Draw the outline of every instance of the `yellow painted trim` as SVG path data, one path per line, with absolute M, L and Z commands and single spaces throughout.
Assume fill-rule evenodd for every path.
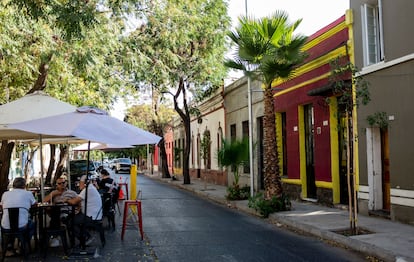
M 315 181 L 316 186 L 319 188 L 325 188 L 332 189 L 333 185 L 331 182 L 319 181 Z
M 284 170 L 285 167 L 283 165 L 283 152 L 282 129 L 282 120 L 281 113 L 276 113 L 275 119 L 276 125 L 276 139 L 277 143 L 278 159 L 278 163 L 280 170 L 280 174 L 284 174 L 283 170 Z
M 359 161 L 358 138 L 358 133 L 357 114 L 357 110 L 356 103 L 354 103 L 353 114 L 353 145 L 354 153 L 353 151 L 354 157 L 354 169 L 356 185 L 356 190 L 359 191 Z M 353 34 L 354 34 L 353 25 L 353 13 L 351 8 L 346 11 L 346 21 L 348 28 L 349 36 L 348 34 L 349 39 L 347 44 L 348 46 L 350 61 L 354 66 L 355 64 L 354 39 Z M 356 102 L 356 87 L 357 86 L 353 85 L 353 98 Z
M 274 97 L 278 97 L 279 96 L 290 92 L 303 87 L 304 86 L 306 86 L 310 84 L 326 78 L 329 77 L 330 73 L 326 73 L 310 80 L 304 81 L 306 82 L 301 82 L 300 84 L 293 86 L 287 89 L 285 89 L 274 94 Z
M 302 183 L 300 179 L 294 179 L 282 178 L 282 182 L 288 184 L 290 184 L 301 185 Z
M 295 70 L 295 75 L 299 76 L 315 69 L 316 69 L 322 65 L 329 63 L 332 60 L 338 57 L 346 54 L 347 50 L 345 46 L 341 46 L 341 47 L 334 50 L 318 58 L 313 60 L 305 65 L 301 67 L 296 71 Z M 307 85 L 313 83 L 322 79 L 329 78 L 330 72 L 324 74 L 317 77 L 301 83 L 297 85 L 278 92 L 274 96 L 278 96 L 292 91 Z M 288 79 L 283 79 L 277 78 L 272 84 L 273 87 L 282 84 L 283 82 L 292 80 L 294 78 Z
M 316 38 L 313 39 L 305 44 L 303 48 L 304 51 L 308 50 L 313 47 L 317 45 L 336 34 L 341 31 L 347 27 L 346 23 L 346 19 L 345 17 L 345 22 L 343 22 L 337 25 L 331 29 L 325 32 Z
M 307 195 L 306 173 L 306 158 L 305 139 L 304 118 L 304 106 L 300 105 L 298 107 L 298 121 L 299 143 L 299 154 L 300 164 L 299 162 L 300 168 L 300 178 L 302 186 L 302 196 L 304 199 Z
M 339 146 L 338 131 L 339 133 L 338 124 L 338 106 L 336 97 L 329 97 L 329 115 L 330 113 L 329 122 L 330 132 L 331 166 L 331 177 L 332 181 L 333 199 L 333 204 L 340 203 L 340 185 L 339 152 Z

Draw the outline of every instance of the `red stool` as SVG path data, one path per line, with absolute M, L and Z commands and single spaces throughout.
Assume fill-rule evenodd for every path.
M 123 220 L 121 236 L 121 240 L 123 240 L 126 227 L 127 223 L 128 210 L 133 206 L 136 206 L 137 212 L 137 216 L 139 229 L 141 237 L 141 240 L 143 240 L 143 235 L 142 216 L 141 201 L 139 200 L 128 200 L 124 201 L 124 209 Z

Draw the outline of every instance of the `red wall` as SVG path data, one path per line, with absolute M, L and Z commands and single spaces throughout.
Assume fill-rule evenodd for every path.
M 291 88 L 308 81 L 313 82 L 292 90 L 286 93 L 281 93 L 275 97 L 274 104 L 276 112 L 286 112 L 287 160 L 287 174 L 289 179 L 300 179 L 299 130 L 294 131 L 294 127 L 299 128 L 298 111 L 299 106 L 308 104 L 312 104 L 314 109 L 314 148 L 315 180 L 320 181 L 331 182 L 331 155 L 330 124 L 329 106 L 324 96 L 309 96 L 308 91 L 326 86 L 328 83 L 328 78 L 317 80 L 320 76 L 330 73 L 330 65 L 327 63 L 307 72 L 299 75 L 295 75 L 290 79 L 280 84 L 275 86 L 278 90 Z M 328 38 L 325 37 L 317 38 L 337 25 L 344 22 L 346 16 L 343 16 L 338 19 L 323 29 L 311 36 L 307 41 L 318 41 L 316 45 L 307 50 L 308 56 L 303 67 L 306 68 L 306 64 L 333 51 L 343 46 L 347 43 L 348 37 L 348 29 L 346 28 L 337 32 Z M 320 134 L 317 130 L 320 129 Z

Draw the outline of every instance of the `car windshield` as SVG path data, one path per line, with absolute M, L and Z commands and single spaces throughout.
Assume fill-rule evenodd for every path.
M 131 164 L 131 160 L 127 158 L 121 158 L 117 160 L 120 162 L 118 163 L 124 163 Z

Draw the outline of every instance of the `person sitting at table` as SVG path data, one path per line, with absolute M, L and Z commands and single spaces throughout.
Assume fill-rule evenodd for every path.
M 102 169 L 101 172 L 102 177 L 98 184 L 100 194 L 101 193 L 110 193 L 114 192 L 115 193 L 118 187 L 113 178 L 110 177 L 110 173 L 105 169 Z
M 19 211 L 19 228 L 29 227 L 29 237 L 30 239 L 34 236 L 36 226 L 35 222 L 30 219 L 29 214 L 29 209 L 36 206 L 37 202 L 31 192 L 25 189 L 26 185 L 26 180 L 22 177 L 16 177 L 13 182 L 12 189 L 3 193 L 1 200 L 1 205 L 3 210 L 8 208 L 21 207 Z M 3 229 L 10 230 L 9 216 L 8 212 L 4 212 L 1 221 L 1 226 Z
M 67 179 L 66 173 L 63 173 L 56 181 L 56 189 L 51 192 L 46 196 L 45 197 L 43 202 L 50 202 L 53 204 L 60 204 L 64 203 L 64 200 L 73 198 L 77 196 L 76 192 L 67 188 Z
M 56 189 L 52 191 L 45 197 L 43 202 L 50 202 L 55 205 L 58 204 L 63 204 L 65 199 L 70 199 L 78 196 L 75 191 L 67 189 L 67 177 L 65 172 L 56 180 Z M 68 218 L 72 211 L 72 207 L 62 207 L 60 210 L 61 212 L 60 221 L 69 228 L 69 222 L 70 222 Z M 56 247 L 60 245 L 60 242 L 55 238 L 51 238 L 50 243 L 50 247 Z
M 74 220 L 74 233 L 76 237 L 80 240 L 82 245 L 83 238 L 87 239 L 86 245 L 90 243 L 92 239 L 91 240 L 89 232 L 82 230 L 84 225 L 89 223 L 95 220 L 102 220 L 102 202 L 101 197 L 96 187 L 91 183 L 87 179 L 86 175 L 83 175 L 80 180 L 79 187 L 81 191 L 75 198 L 69 199 L 64 199 L 65 203 L 72 205 L 76 205 L 80 204 L 81 208 L 80 212 L 75 215 Z M 85 204 L 86 192 L 87 194 L 87 201 Z M 86 208 L 86 215 L 85 212 L 85 206 Z

